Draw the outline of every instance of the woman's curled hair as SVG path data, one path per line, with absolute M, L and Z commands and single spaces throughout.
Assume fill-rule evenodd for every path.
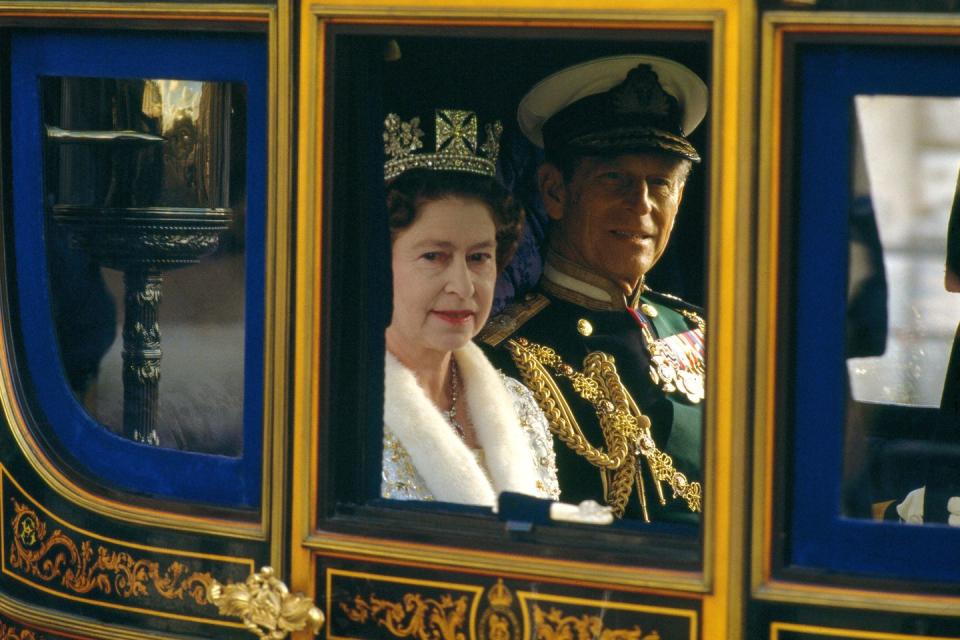
M 524 217 L 523 209 L 506 189 L 493 178 L 459 171 L 443 171 L 424 169 L 413 169 L 402 174 L 387 184 L 387 201 L 388 221 L 391 238 L 395 238 L 397 234 L 414 223 L 419 209 L 426 203 L 452 197 L 477 200 L 490 208 L 496 231 L 496 261 L 498 273 L 502 272 L 514 254 L 522 232 Z

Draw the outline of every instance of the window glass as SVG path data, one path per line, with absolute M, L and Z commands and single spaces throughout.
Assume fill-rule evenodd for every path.
M 876 320 L 856 318 L 860 348 L 854 347 L 847 363 L 855 400 L 934 407 L 940 404 L 949 354 L 960 315 L 960 295 L 948 292 L 944 285 L 948 222 L 960 165 L 960 130 L 955 126 L 960 114 L 960 99 L 901 96 L 857 96 L 855 101 L 858 127 L 862 138 L 862 164 L 855 174 L 855 232 L 851 240 L 850 271 L 852 312 L 887 317 L 886 328 Z M 870 225 L 856 220 L 872 217 L 877 235 L 856 230 Z M 880 344 L 868 346 L 871 330 Z M 885 280 L 886 310 L 882 303 Z
M 233 456 L 243 453 L 245 156 L 246 90 L 242 83 L 157 79 L 42 77 L 44 175 L 50 298 L 63 369 L 72 391 L 91 416 L 112 431 L 138 441 L 166 447 Z
M 888 95 L 858 95 L 854 100 L 856 119 L 853 155 L 853 193 L 850 221 L 847 322 L 847 368 L 849 383 L 844 471 L 844 504 L 847 515 L 919 522 L 946 522 L 948 498 L 957 494 L 958 429 L 957 394 L 959 359 L 948 369 L 960 315 L 960 298 L 947 273 L 948 235 L 960 166 L 960 135 L 954 125 L 960 114 L 960 99 Z
M 350 306 L 328 320 L 332 346 L 357 341 L 357 320 L 349 316 L 368 304 L 374 353 L 383 357 L 385 327 L 391 322 L 391 305 L 383 305 L 383 288 L 390 290 L 394 307 L 397 303 L 397 281 L 392 279 L 382 163 L 396 151 L 389 146 L 406 124 L 426 154 L 442 143 L 437 131 L 469 129 L 452 125 L 452 109 L 477 111 L 476 137 L 467 147 L 484 145 L 486 124 L 498 121 L 503 125 L 496 177 L 526 209 L 527 221 L 516 255 L 495 286 L 492 318 L 540 294 L 551 224 L 538 190 L 538 171 L 544 153 L 524 136 L 517 122 L 517 106 L 532 87 L 555 71 L 598 58 L 636 54 L 659 56 L 682 63 L 710 87 L 710 32 L 654 34 L 646 42 L 636 33 L 612 33 L 592 38 L 583 34 L 473 29 L 459 37 L 405 33 L 356 33 L 360 29 L 335 36 L 332 122 L 324 128 L 332 134 L 331 180 L 326 194 L 333 214 L 328 221 L 338 242 L 330 248 L 330 286 L 350 292 Z M 702 398 L 652 387 L 650 353 L 644 348 L 637 319 L 629 314 L 620 295 L 620 307 L 601 310 L 595 334 L 587 327 L 578 334 L 576 315 L 555 331 L 541 327 L 530 339 L 552 349 L 562 349 L 552 338 L 564 331 L 577 341 L 592 335 L 595 347 L 563 352 L 564 363 L 581 372 L 588 351 L 617 353 L 636 348 L 631 357 L 617 355 L 617 371 L 639 408 L 653 422 L 653 439 L 672 456 L 671 465 L 692 482 L 702 483 Z M 682 340 L 702 338 L 699 323 L 703 318 L 710 137 L 708 117 L 690 136 L 703 161 L 690 172 L 668 246 L 645 280 L 650 288 L 686 299 L 690 306 L 659 296 L 643 307 L 654 323 L 650 333 L 666 338 L 678 336 L 676 349 L 698 348 Z M 626 515 L 616 526 L 643 528 L 650 526 L 696 538 L 701 516 L 663 480 L 658 487 L 641 455 L 605 474 L 585 460 L 590 453 L 573 451 L 559 436 L 552 436 L 561 478 L 561 500 L 576 503 L 589 498 L 602 500 L 604 482 L 619 483 Z M 400 499 L 436 497 L 420 483 L 424 476 L 398 447 L 396 433 L 384 439 L 384 419 L 401 422 L 388 387 L 385 413 L 381 405 L 360 416 L 367 439 L 364 469 L 338 453 L 328 467 L 336 477 L 336 497 L 343 502 L 366 501 L 386 496 L 398 507 Z M 608 450 L 597 420 L 597 408 L 579 395 L 569 379 L 551 372 L 595 448 Z M 505 342 L 486 342 L 482 334 L 475 341 L 494 365 L 532 386 L 514 362 Z M 332 385 L 330 409 L 354 396 L 349 385 L 355 362 L 344 363 Z M 326 450 L 358 449 L 355 429 L 333 429 Z M 590 487 L 569 479 L 567 494 L 563 494 L 564 465 L 584 466 Z M 393 137 L 384 136 L 384 120 L 388 113 L 397 115 Z M 646 524 L 637 486 L 641 486 L 652 523 Z M 599 310 L 586 303 L 582 307 L 583 318 Z M 357 419 L 356 408 L 351 405 L 340 413 Z M 469 396 L 469 382 L 457 381 L 457 388 Z M 369 396 L 384 392 L 380 379 L 371 381 L 379 388 Z M 366 275 L 351 265 L 369 264 Z M 698 310 L 686 316 L 675 309 Z M 551 303 L 553 310 L 570 302 Z M 365 298 L 373 290 L 378 299 Z
M 784 251 L 778 251 L 787 275 L 776 304 L 790 321 L 779 337 L 788 365 L 778 372 L 781 396 L 776 429 L 784 432 L 782 470 L 784 495 L 774 516 L 788 537 L 780 547 L 785 571 L 815 569 L 839 575 L 887 579 L 919 580 L 928 583 L 957 580 L 943 561 L 956 547 L 957 528 L 947 527 L 951 498 L 959 495 L 960 445 L 956 406 L 942 412 L 941 401 L 960 397 L 946 366 L 954 342 L 951 334 L 960 318 L 945 285 L 948 237 L 958 170 L 957 139 L 952 127 L 960 94 L 955 46 L 932 46 L 904 35 L 903 41 L 845 38 L 835 41 L 804 30 L 785 36 L 790 55 L 784 55 L 784 136 L 777 151 L 785 161 L 782 188 Z

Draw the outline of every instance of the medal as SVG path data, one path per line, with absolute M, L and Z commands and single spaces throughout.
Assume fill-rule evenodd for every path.
M 677 393 L 683 396 L 692 404 L 700 403 L 704 399 L 705 393 L 704 377 L 705 369 L 702 356 L 703 332 L 704 324 L 700 316 L 691 312 L 682 313 L 686 318 L 697 323 L 697 328 L 683 333 L 661 339 L 655 338 L 648 319 L 635 309 L 629 308 L 630 312 L 634 317 L 642 331 L 646 348 L 650 356 L 649 374 L 652 381 L 665 393 Z M 644 304 L 641 308 L 645 314 L 648 308 L 656 312 L 652 305 Z M 653 317 L 657 314 L 647 314 Z
M 688 371 L 681 371 L 677 386 L 680 391 L 685 394 L 690 402 L 696 404 L 703 400 L 704 396 L 704 381 L 702 375 Z

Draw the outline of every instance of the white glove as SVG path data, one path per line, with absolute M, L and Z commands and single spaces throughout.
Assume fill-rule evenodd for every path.
M 908 493 L 904 500 L 896 506 L 896 510 L 902 521 L 908 524 L 923 524 L 923 509 L 925 493 L 925 487 L 921 487 Z M 958 515 L 960 515 L 960 500 L 958 500 Z M 960 518 L 956 523 L 960 526 Z
M 948 520 L 948 524 L 951 526 L 960 526 L 960 496 L 955 496 L 948 499 L 947 505 L 947 509 L 949 513 Z
M 550 516 L 552 520 L 588 524 L 607 525 L 612 523 L 614 519 L 611 507 L 600 504 L 593 500 L 585 500 L 577 505 L 559 502 L 555 502 L 550 505 Z

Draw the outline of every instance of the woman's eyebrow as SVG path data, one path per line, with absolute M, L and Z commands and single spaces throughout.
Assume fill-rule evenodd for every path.
M 427 247 L 446 249 L 450 249 L 454 248 L 454 244 L 448 241 L 426 238 L 412 245 L 414 249 L 419 249 Z
M 418 250 L 426 247 L 443 249 L 446 250 L 451 250 L 456 248 L 455 244 L 449 241 L 443 240 L 433 240 L 428 238 L 420 241 L 414 244 L 413 248 Z M 469 246 L 469 250 L 481 248 L 495 247 L 496 243 L 492 240 L 486 240 Z

